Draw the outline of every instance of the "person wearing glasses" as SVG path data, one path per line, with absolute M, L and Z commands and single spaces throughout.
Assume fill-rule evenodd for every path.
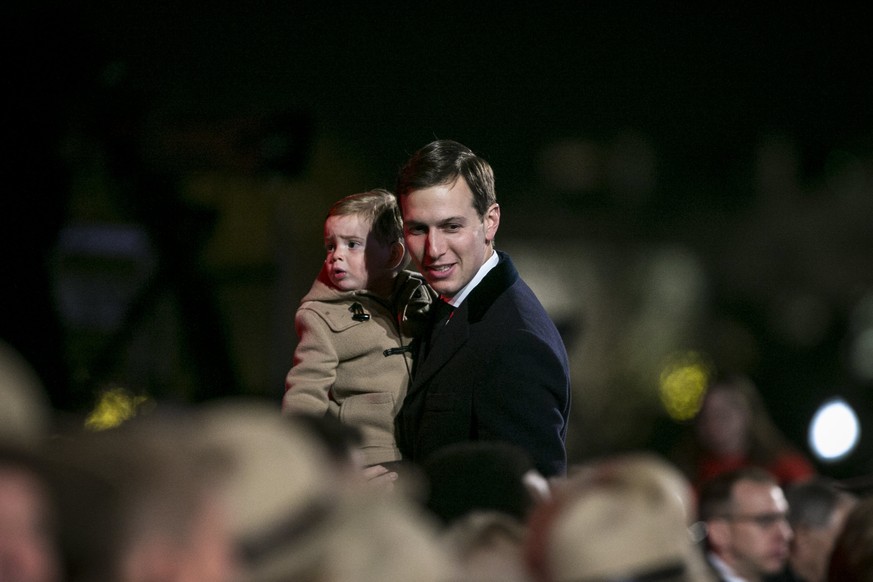
M 716 574 L 725 582 L 759 582 L 782 571 L 789 557 L 789 546 L 793 532 L 788 520 L 788 503 L 775 477 L 764 469 L 753 467 L 745 467 L 720 474 L 703 484 L 698 498 L 698 512 L 706 532 L 706 557 Z

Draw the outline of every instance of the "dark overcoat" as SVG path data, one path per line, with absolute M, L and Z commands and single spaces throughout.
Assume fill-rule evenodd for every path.
M 426 355 L 419 345 L 413 378 L 396 423 L 398 443 L 405 459 L 419 463 L 444 445 L 471 440 L 500 440 L 520 446 L 530 454 L 538 470 L 546 477 L 566 474 L 566 434 L 571 397 L 568 358 L 561 336 L 540 302 L 518 273 L 508 255 L 498 251 L 500 261 L 471 292 L 441 329 Z

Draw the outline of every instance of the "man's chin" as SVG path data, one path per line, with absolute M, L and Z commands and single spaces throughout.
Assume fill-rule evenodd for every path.
M 434 282 L 429 282 L 430 286 L 442 297 L 446 298 L 450 298 L 454 297 L 457 293 L 458 289 L 456 289 L 454 285 L 447 284 L 445 281 L 436 281 Z
M 763 569 L 765 574 L 775 574 L 780 573 L 784 569 L 787 562 L 787 558 L 783 560 L 775 558 L 766 563 Z

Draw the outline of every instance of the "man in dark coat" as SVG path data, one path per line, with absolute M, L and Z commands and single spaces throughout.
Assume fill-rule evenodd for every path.
M 520 277 L 508 255 L 493 248 L 500 220 L 500 208 L 496 201 L 493 172 L 488 163 L 457 142 L 443 140 L 430 143 L 415 154 L 401 170 L 396 189 L 404 222 L 404 241 L 418 269 L 440 297 L 431 332 L 417 344 L 414 377 L 397 421 L 398 442 L 405 459 L 417 464 L 443 446 L 461 441 L 490 440 L 509 442 L 526 449 L 540 473 L 548 477 L 566 473 L 565 443 L 570 401 L 569 368 L 566 350 L 558 331 L 534 293 Z

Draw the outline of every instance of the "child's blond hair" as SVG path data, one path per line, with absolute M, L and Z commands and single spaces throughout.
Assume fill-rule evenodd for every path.
M 389 245 L 395 242 L 402 242 L 402 219 L 396 199 L 392 193 L 387 190 L 379 188 L 364 192 L 349 195 L 334 203 L 326 217 L 348 215 L 357 215 L 370 221 L 375 238 L 381 243 Z

